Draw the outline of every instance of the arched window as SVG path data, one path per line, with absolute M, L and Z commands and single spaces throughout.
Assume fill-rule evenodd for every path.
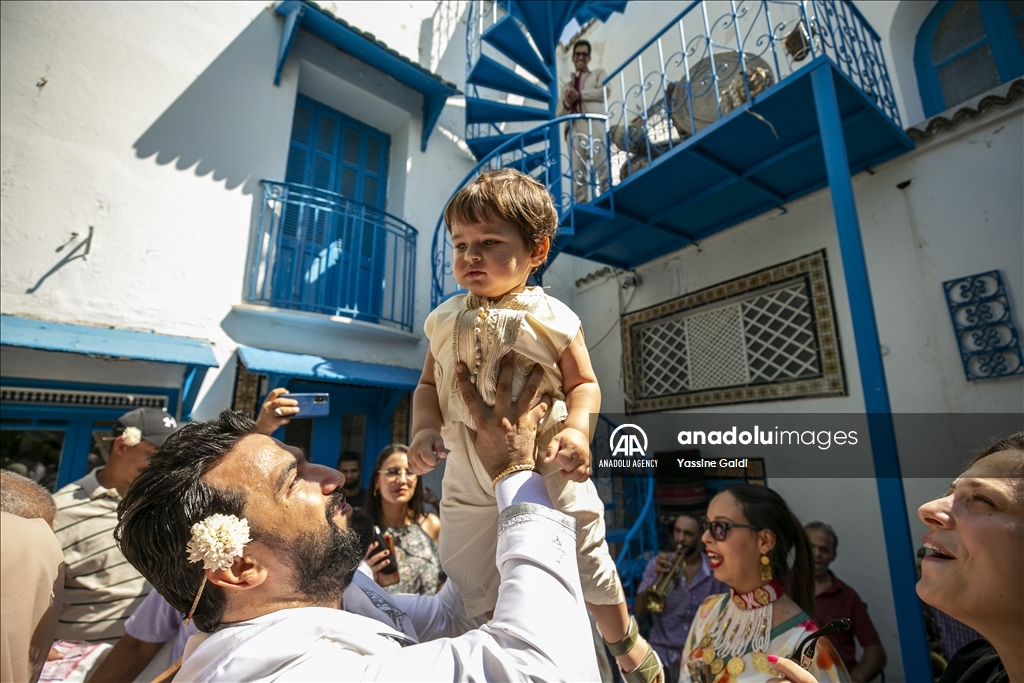
M 915 44 L 915 66 L 926 116 L 932 116 L 1024 74 L 1024 0 L 942 0 L 935 6 L 920 28 Z

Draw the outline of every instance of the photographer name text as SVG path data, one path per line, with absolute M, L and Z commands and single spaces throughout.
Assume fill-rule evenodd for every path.
M 727 468 L 748 468 L 748 458 L 734 459 L 723 458 L 718 460 L 706 459 L 689 460 L 681 459 L 676 459 L 677 466 L 682 469 Z M 599 459 L 598 468 L 648 468 L 657 469 L 659 459 L 626 458 L 615 458 L 611 459 Z

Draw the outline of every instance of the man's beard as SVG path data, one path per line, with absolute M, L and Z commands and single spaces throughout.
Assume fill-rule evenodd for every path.
M 689 559 L 695 556 L 699 557 L 703 548 L 701 543 L 699 541 L 692 545 L 689 545 L 682 542 L 680 551 L 683 555 L 685 557 Z
M 365 551 L 359 533 L 351 527 L 343 530 L 338 527 L 333 518 L 338 509 L 346 503 L 342 489 L 337 489 L 329 498 L 325 509 L 326 529 L 320 528 L 306 530 L 293 539 L 284 539 L 274 534 L 262 534 L 262 541 L 277 550 L 283 551 L 284 559 L 295 573 L 295 591 L 315 605 L 337 604 L 351 582 Z
M 353 509 L 352 513 L 349 518 L 348 528 L 353 531 L 359 536 L 359 540 L 364 556 L 370 545 L 374 542 L 375 528 L 374 522 L 371 516 L 363 510 Z M 376 553 L 382 549 L 376 549 Z

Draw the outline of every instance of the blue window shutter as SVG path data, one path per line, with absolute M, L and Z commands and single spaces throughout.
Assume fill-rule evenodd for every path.
M 290 145 L 285 177 L 285 182 L 304 184 L 308 152 L 310 145 L 311 124 L 314 116 L 314 108 L 303 102 L 301 97 L 296 105 L 290 141 Z
M 361 319 L 376 321 L 381 306 L 387 233 L 377 212 L 386 208 L 387 173 L 390 139 L 388 135 L 300 94 L 297 98 L 285 181 L 339 194 L 356 201 L 343 210 L 331 210 L 328 203 L 322 205 L 300 200 L 285 205 L 274 273 L 274 299 L 289 307 L 328 313 L 343 311 Z

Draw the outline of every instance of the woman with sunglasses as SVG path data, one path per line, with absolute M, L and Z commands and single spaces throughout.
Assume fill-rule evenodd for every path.
M 432 595 L 438 592 L 445 578 L 441 568 L 437 544 L 440 532 L 440 521 L 438 516 L 423 511 L 423 485 L 421 480 L 409 470 L 406 446 L 393 444 L 384 448 L 377 457 L 366 505 L 366 510 L 382 533 L 391 537 L 398 571 L 398 582 L 387 585 L 387 576 L 379 571 L 385 564 L 381 548 L 371 548 L 370 560 L 375 579 L 391 593 L 404 593 Z
M 768 657 L 790 655 L 808 634 L 815 631 L 812 560 L 803 527 L 780 495 L 765 486 L 736 485 L 725 488 L 712 499 L 703 526 L 703 540 L 710 565 L 716 578 L 730 587 L 730 593 L 709 597 L 699 608 L 683 651 L 680 680 L 701 683 L 763 683 L 780 674 Z M 820 638 L 808 671 L 817 682 L 849 681 L 849 676 L 837 652 L 825 638 Z M 792 569 L 789 557 L 794 550 Z

